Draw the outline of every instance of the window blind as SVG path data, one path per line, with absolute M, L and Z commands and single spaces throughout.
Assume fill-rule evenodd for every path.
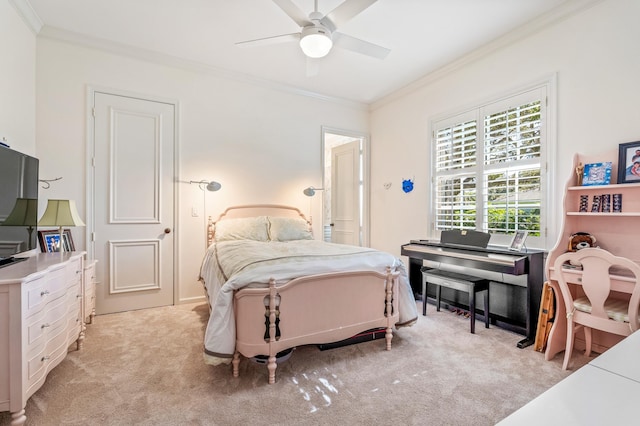
M 516 95 L 434 123 L 433 128 L 433 229 L 437 231 L 449 229 L 478 229 L 495 234 L 508 234 L 518 230 L 528 230 L 530 236 L 540 235 L 546 192 L 543 188 L 544 140 L 543 126 L 545 113 L 543 91 L 538 89 Z

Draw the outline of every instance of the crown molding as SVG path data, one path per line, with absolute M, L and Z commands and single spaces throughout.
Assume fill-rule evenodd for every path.
M 194 71 L 287 93 L 341 105 L 358 110 L 372 111 L 414 92 L 420 88 L 432 83 L 493 52 L 503 48 L 583 11 L 606 0 L 570 0 L 513 31 L 434 71 L 370 103 L 364 103 L 321 94 L 283 83 L 279 83 L 238 72 L 198 62 L 124 44 L 92 37 L 45 25 L 27 0 L 8 0 L 28 26 L 38 37 L 47 38 L 158 64 Z
M 368 111 L 369 105 L 341 98 L 328 96 L 289 85 L 268 80 L 210 65 L 200 62 L 177 57 L 153 51 L 89 36 L 45 25 L 39 33 L 38 37 L 64 42 L 75 45 L 94 49 L 118 55 L 181 69 L 209 74 L 218 77 L 254 85 L 291 94 L 312 98 L 323 101 L 338 104 L 358 110 Z
M 9 0 L 9 2 L 16 10 L 30 29 L 37 35 L 41 30 L 44 24 L 40 18 L 33 9 L 31 5 L 28 0 Z
M 438 80 L 498 50 L 502 49 L 557 23 L 573 16 L 605 0 L 569 0 L 561 5 L 505 35 L 498 38 L 462 57 L 398 89 L 370 104 L 370 111 L 373 111 Z

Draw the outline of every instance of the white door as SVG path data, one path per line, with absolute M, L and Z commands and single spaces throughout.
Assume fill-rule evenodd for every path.
M 347 244 L 361 246 L 360 229 L 360 190 L 361 186 L 360 165 L 360 140 L 356 140 L 332 148 L 331 155 L 331 241 L 335 243 Z
M 112 94 L 94 92 L 94 180 L 93 201 L 94 221 L 93 248 L 98 268 L 97 275 L 99 284 L 96 289 L 96 312 L 101 314 L 170 305 L 174 303 L 174 191 L 175 104 L 166 103 Z

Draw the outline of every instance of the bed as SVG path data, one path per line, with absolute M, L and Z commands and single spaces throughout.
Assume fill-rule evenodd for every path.
M 207 231 L 208 247 L 203 260 L 200 273 L 210 307 L 210 315 L 205 334 L 204 355 L 206 363 L 213 365 L 231 363 L 234 378 L 238 376 L 240 357 L 264 360 L 267 365 L 270 383 L 275 383 L 275 372 L 279 361 L 289 356 L 295 347 L 310 344 L 325 344 L 344 340 L 364 331 L 381 328 L 385 329 L 385 348 L 390 351 L 394 328 L 413 324 L 417 319 L 417 308 L 403 263 L 390 254 L 369 248 L 327 243 L 313 239 L 310 221 L 295 207 L 265 204 L 228 207 L 215 221 L 209 220 Z

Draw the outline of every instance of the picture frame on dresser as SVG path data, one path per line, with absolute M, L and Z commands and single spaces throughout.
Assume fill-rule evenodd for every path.
M 632 142 L 619 144 L 618 173 L 618 183 L 622 184 L 627 183 L 640 183 L 640 141 Z
M 59 230 L 38 230 L 38 238 L 41 250 L 43 252 L 47 253 L 59 251 Z M 64 251 L 70 252 L 71 251 L 75 251 L 75 244 L 74 244 L 70 229 L 65 229 L 63 232 L 63 237 Z

